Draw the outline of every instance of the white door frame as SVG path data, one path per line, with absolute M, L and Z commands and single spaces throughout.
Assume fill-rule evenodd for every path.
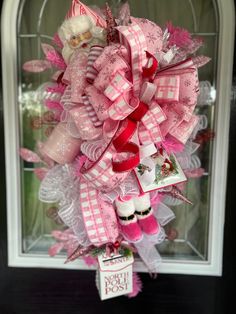
M 209 257 L 207 262 L 182 260 L 174 261 L 164 260 L 160 267 L 160 272 L 165 273 L 191 274 L 202 275 L 221 275 L 222 271 L 223 240 L 224 226 L 225 202 L 227 170 L 228 152 L 228 141 L 232 76 L 233 63 L 235 10 L 233 0 L 217 0 L 219 19 L 219 38 L 218 57 L 217 78 L 216 91 L 217 89 L 216 115 L 215 126 L 218 131 L 214 142 L 212 183 L 211 188 L 211 202 L 209 228 L 208 249 Z M 51 258 L 43 255 L 22 254 L 22 241 L 20 177 L 19 138 L 19 126 L 17 104 L 18 104 L 17 65 L 17 17 L 20 0 L 5 0 L 3 4 L 2 13 L 2 65 L 3 87 L 4 115 L 7 194 L 8 248 L 8 266 L 27 267 L 61 268 L 76 269 L 92 269 L 85 266 L 83 262 L 78 260 L 73 263 L 64 265 L 64 257 Z M 135 261 L 135 271 L 147 271 L 140 259 Z

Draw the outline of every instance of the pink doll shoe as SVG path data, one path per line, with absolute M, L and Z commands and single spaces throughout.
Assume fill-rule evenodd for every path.
M 135 214 L 134 215 L 135 211 L 134 203 L 132 198 L 126 201 L 122 201 L 122 200 L 118 198 L 115 202 L 116 203 L 117 213 L 119 220 L 120 228 L 121 232 L 127 240 L 130 240 L 131 242 L 135 242 L 139 241 L 142 237 L 142 231 L 138 223 L 138 222 L 137 218 Z
M 159 226 L 156 219 L 152 213 L 152 209 L 150 208 L 143 212 L 135 212 L 136 216 L 137 216 L 139 225 L 145 234 L 152 235 L 157 233 L 159 229 Z M 146 214 L 144 214 L 144 212 L 149 212 Z
M 119 221 L 120 227 L 121 232 L 126 239 L 132 242 L 136 242 L 142 239 L 142 231 L 139 224 L 138 225 L 137 218 L 136 219 L 135 215 L 133 215 L 135 220 L 126 224 L 124 224 L 124 220 L 121 219 L 128 218 L 131 216 L 127 217 L 119 217 Z M 126 220 L 125 221 L 126 223 Z

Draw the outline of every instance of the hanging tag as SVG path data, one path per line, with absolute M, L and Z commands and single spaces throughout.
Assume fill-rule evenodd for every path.
M 156 153 L 141 160 L 141 162 L 134 170 L 139 184 L 141 189 L 144 193 L 155 190 L 164 188 L 165 187 L 177 184 L 178 183 L 186 181 L 187 179 L 176 158 L 174 154 L 168 155 L 164 149 L 159 149 Z
M 97 284 L 101 300 L 103 300 L 123 295 L 130 293 L 133 289 L 133 277 L 132 279 L 133 273 L 132 268 L 134 260 L 133 255 L 125 256 L 118 254 L 116 255 L 106 256 L 105 252 L 98 257 L 98 263 L 99 267 L 98 271 Z

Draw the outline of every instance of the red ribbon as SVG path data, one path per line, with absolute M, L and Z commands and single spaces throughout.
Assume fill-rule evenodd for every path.
M 151 77 L 154 75 L 158 67 L 158 62 L 157 60 L 150 52 L 146 51 L 146 55 L 148 59 L 148 64 L 152 59 L 152 63 L 150 67 L 147 66 L 143 68 L 143 76 L 144 78 Z
M 140 101 L 138 107 L 129 115 L 125 121 L 126 125 L 125 129 L 113 140 L 113 144 L 118 153 L 130 153 L 133 155 L 125 160 L 117 162 L 115 161 L 112 162 L 113 170 L 115 172 L 123 172 L 131 170 L 135 167 L 140 163 L 139 147 L 134 143 L 129 141 L 137 129 L 137 124 L 147 112 L 149 110 L 148 105 Z M 152 66 L 143 68 L 143 77 L 152 77 L 155 73 L 158 67 L 158 63 L 155 57 L 150 53 L 146 52 L 147 57 L 152 60 Z
M 140 163 L 139 146 L 134 143 L 129 141 L 135 132 L 137 128 L 137 122 L 141 120 L 148 110 L 148 106 L 144 103 L 140 101 L 138 108 L 132 113 L 128 117 L 125 121 L 126 125 L 125 129 L 113 140 L 113 144 L 118 153 L 130 153 L 134 155 L 125 160 L 117 162 L 115 161 L 112 162 L 114 172 L 122 172 L 131 170 Z

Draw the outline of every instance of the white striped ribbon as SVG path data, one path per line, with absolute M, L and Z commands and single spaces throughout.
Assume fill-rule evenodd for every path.
M 96 60 L 101 54 L 104 48 L 96 45 L 97 46 L 92 46 L 89 53 L 88 58 L 86 73 L 86 78 L 88 82 L 92 84 L 98 73 L 98 72 L 94 67 L 93 65 Z
M 82 97 L 84 105 L 85 105 L 85 108 L 88 113 L 88 115 L 90 119 L 95 127 L 98 127 L 102 125 L 102 121 L 99 120 L 95 111 L 90 103 L 88 98 L 87 95 L 83 95 Z

